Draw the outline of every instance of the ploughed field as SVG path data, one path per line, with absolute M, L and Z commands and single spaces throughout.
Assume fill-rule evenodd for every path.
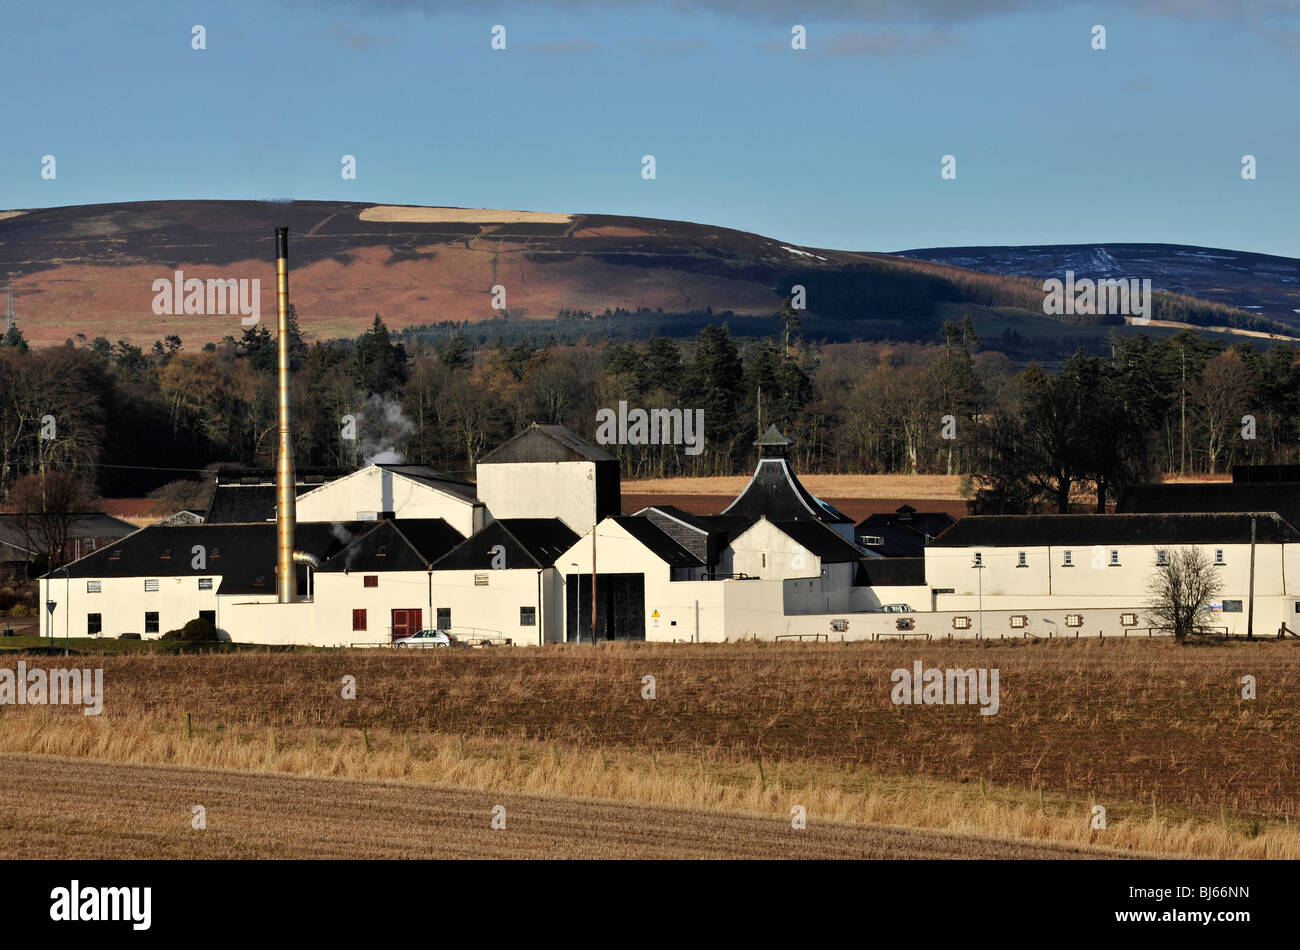
M 783 816 L 801 804 L 810 819 L 939 828 L 953 833 L 1042 840 L 1133 851 L 1221 856 L 1300 857 L 1295 811 L 1300 787 L 1295 740 L 1300 700 L 1300 646 L 1274 642 L 1188 646 L 1158 641 L 1007 641 L 820 644 L 641 644 L 463 651 L 318 651 L 284 654 L 86 656 L 79 665 L 104 667 L 103 714 L 90 717 L 71 707 L 5 707 L 0 722 L 0 752 L 404 782 L 468 789 Z M 927 668 L 997 669 L 998 713 L 982 716 L 978 705 L 894 705 L 890 674 L 919 660 Z M 27 661 L 50 669 L 79 661 L 30 656 Z M 1242 676 L 1256 677 L 1257 699 L 1242 699 Z M 346 677 L 355 677 L 355 699 L 343 698 Z M 1104 807 L 1106 827 L 1095 825 L 1095 806 Z
M 0 756 L 0 858 L 112 858 L 533 859 L 1013 858 L 1020 859 L 1097 857 L 1109 854 L 1090 848 L 814 820 L 797 832 L 783 819 L 690 809 L 417 786 L 403 783 L 225 772 L 216 770 L 86 761 L 52 757 Z

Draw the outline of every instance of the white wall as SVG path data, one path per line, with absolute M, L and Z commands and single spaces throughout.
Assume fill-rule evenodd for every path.
M 216 591 L 220 584 L 221 574 L 204 575 L 213 580 L 213 590 L 198 590 L 199 577 L 154 577 L 160 582 L 158 591 L 145 591 L 145 577 L 116 577 L 99 579 L 101 593 L 87 593 L 88 578 L 50 578 L 39 581 L 41 636 L 64 636 L 66 628 L 70 637 L 87 637 L 89 613 L 101 614 L 101 635 L 114 638 L 123 633 L 138 633 L 149 640 L 198 618 L 201 610 L 216 610 L 218 630 L 222 628 L 222 615 Z M 145 612 L 158 612 L 159 624 L 157 633 L 145 634 Z M 57 607 L 52 616 L 44 606 L 52 599 Z
M 766 580 L 793 578 L 815 578 L 821 575 L 821 561 L 763 517 L 749 529 L 732 541 L 729 546 L 730 573 L 741 573 Z
M 467 538 L 485 525 L 484 509 L 468 500 L 373 465 L 301 494 L 297 500 L 297 519 L 304 522 L 326 522 L 364 520 L 369 513 L 379 518 L 384 511 L 392 511 L 398 519 L 441 518 Z
M 596 520 L 596 463 L 588 461 L 564 462 L 490 463 L 478 465 L 476 470 L 478 498 L 486 507 L 492 519 L 560 517 L 575 533 L 582 534 L 590 530 Z

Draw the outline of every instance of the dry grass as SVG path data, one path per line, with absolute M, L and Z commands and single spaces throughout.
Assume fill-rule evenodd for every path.
M 6 707 L 0 726 L 0 751 L 250 770 L 381 779 L 766 813 L 787 810 L 792 799 L 829 818 L 1071 842 L 1147 851 L 1212 856 L 1300 856 L 1300 841 L 1290 824 L 1300 786 L 1293 757 L 1300 653 L 1288 644 L 1268 643 L 1182 648 L 1166 642 L 992 642 L 984 646 L 965 643 L 651 645 L 518 651 L 342 652 L 299 655 L 139 656 L 94 658 L 105 670 L 105 712 L 96 719 L 68 709 Z M 889 700 L 889 672 L 919 658 L 928 666 L 998 667 L 1002 711 L 986 718 L 974 707 L 898 707 Z M 1092 802 L 1106 806 L 1110 831 L 1092 832 L 1086 819 Z M 1258 677 L 1259 699 L 1243 701 L 1238 680 L 1247 672 Z M 658 699 L 640 699 L 642 675 L 656 676 Z M 357 699 L 340 698 L 342 676 L 356 676 Z M 181 738 L 182 712 L 193 713 L 194 738 Z

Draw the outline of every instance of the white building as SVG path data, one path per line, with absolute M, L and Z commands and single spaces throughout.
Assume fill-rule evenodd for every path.
M 1269 635 L 1300 618 L 1300 534 L 1275 512 L 975 517 L 961 519 L 924 547 L 924 557 L 894 558 L 871 555 L 852 543 L 853 522 L 804 489 L 785 455 L 787 440 L 772 428 L 755 444 L 762 453 L 748 486 L 721 515 L 696 515 L 672 506 L 653 506 L 628 517 L 620 513 L 617 460 L 558 426 L 533 426 L 488 456 L 478 467 L 478 486 L 417 466 L 377 465 L 299 489 L 297 546 L 319 564 L 298 566 L 301 604 L 276 603 L 274 521 L 264 519 L 267 484 L 231 484 L 217 507 L 248 522 L 149 526 L 42 579 L 42 634 L 158 636 L 197 617 L 209 618 L 224 637 L 245 642 L 376 646 L 433 625 L 485 644 L 539 645 L 576 640 L 726 641 L 736 639 L 1147 635 L 1154 625 L 1145 607 L 1148 586 L 1164 558 L 1177 546 L 1198 545 L 1220 568 L 1224 587 L 1211 621 L 1227 633 Z

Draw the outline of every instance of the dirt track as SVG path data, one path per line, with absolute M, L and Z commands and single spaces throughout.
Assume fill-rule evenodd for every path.
M 795 831 L 784 821 L 712 812 L 460 791 L 419 786 L 120 764 L 37 756 L 4 756 L 0 758 L 0 858 L 104 859 L 109 858 L 654 858 L 688 859 L 833 858 L 1064 858 L 1109 857 L 1107 853 L 1063 846 L 1006 842 L 949 834 L 820 822 L 810 814 L 806 830 Z M 492 810 L 497 803 L 506 807 L 506 829 L 492 830 Z M 206 830 L 191 829 L 193 805 L 206 807 Z

